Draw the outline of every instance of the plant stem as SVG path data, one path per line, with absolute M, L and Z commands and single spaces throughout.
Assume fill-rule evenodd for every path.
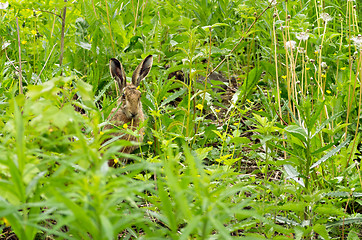
M 66 12 L 66 5 L 63 9 L 62 20 L 61 38 L 61 45 L 59 61 L 59 66 L 62 67 L 64 51 L 64 42 L 65 28 Z M 61 77 L 63 74 L 63 70 L 61 70 L 61 75 L 60 73 Z M 64 2 L 67 2 L 67 0 L 64 0 Z
M 50 53 L 49 53 L 48 57 L 45 62 L 43 67 L 40 72 L 35 82 L 34 83 L 36 86 L 38 82 L 42 73 L 46 66 L 55 47 L 56 47 L 57 43 L 53 46 L 53 47 Z
M 21 50 L 20 33 L 19 28 L 18 17 L 16 17 L 17 32 L 18 42 L 19 59 L 19 89 L 20 94 L 23 94 L 22 75 L 22 71 L 21 56 Z

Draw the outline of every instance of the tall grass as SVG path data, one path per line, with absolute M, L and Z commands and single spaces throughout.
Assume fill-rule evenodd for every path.
M 9 2 L 10 6 L 0 5 L 1 33 L 0 73 L 0 228 L 4 239 L 13 233 L 20 239 L 104 239 L 127 238 L 227 239 L 235 237 L 266 239 L 328 239 L 332 238 L 357 239 L 361 237 L 361 203 L 362 181 L 359 167 L 361 94 L 361 38 L 359 34 L 359 3 L 327 1 L 281 1 L 277 3 L 261 1 L 107 1 L 85 0 L 80 2 L 46 1 Z M 108 159 L 120 160 L 125 157 L 119 150 L 130 143 L 112 136 L 103 128 L 118 96 L 108 70 L 108 59 L 117 57 L 129 73 L 141 59 L 150 53 L 155 56 L 154 66 L 147 80 L 141 84 L 142 100 L 147 120 L 144 144 L 119 169 L 107 168 Z M 210 77 L 212 71 L 219 71 L 230 80 L 235 79 L 237 86 L 228 86 L 227 94 L 217 92 Z M 183 79 L 168 78 L 176 71 L 182 72 Z

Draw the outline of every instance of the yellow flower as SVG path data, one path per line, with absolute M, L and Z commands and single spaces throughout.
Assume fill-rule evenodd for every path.
M 236 122 L 232 124 L 235 126 L 238 126 L 238 123 Z
M 49 131 L 50 133 L 54 131 L 52 128 L 49 128 Z
M 326 78 L 326 75 L 324 74 L 321 75 L 322 78 Z
M 344 67 L 340 68 L 340 70 L 345 70 L 346 68 L 347 67 Z
M 311 69 L 307 67 L 306 70 L 310 70 Z
M 260 109 L 259 112 L 263 112 L 263 109 Z
M 151 145 L 154 143 L 151 141 L 147 141 L 148 144 Z
M 105 132 L 100 131 L 100 132 L 101 137 L 104 133 Z
M 124 125 L 123 123 L 123 128 L 126 129 L 128 128 L 128 126 L 126 122 Z
M 285 75 L 283 75 L 282 78 L 285 79 L 288 77 Z
M 21 44 L 25 45 L 27 42 L 28 41 L 25 40 L 21 41 Z
M 318 54 L 318 51 L 313 52 L 316 54 Z
M 203 108 L 203 105 L 201 104 L 197 104 L 196 107 L 197 108 L 200 110 L 204 109 Z
M 249 103 L 250 103 L 252 102 L 248 99 L 245 100 Z
M 38 34 L 37 33 L 37 31 L 35 30 L 31 30 L 31 33 L 34 35 Z
M 116 159 L 113 160 L 115 165 L 116 164 L 118 163 L 118 159 L 114 158 Z
M 220 109 L 215 109 L 215 112 L 218 113 L 220 112 Z
M 137 86 L 136 89 L 139 90 L 140 88 L 140 86 Z
M 4 223 L 6 227 L 7 225 L 7 227 L 11 225 L 10 224 L 8 220 L 4 217 L 1 219 Z
M 326 90 L 327 95 L 328 94 L 331 94 L 331 91 L 330 90 Z

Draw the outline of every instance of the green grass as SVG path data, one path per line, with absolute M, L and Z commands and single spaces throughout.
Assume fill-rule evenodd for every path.
M 0 184 L 0 239 L 15 235 L 20 239 L 256 239 L 360 239 L 362 235 L 362 196 L 360 119 L 362 98 L 360 76 L 362 68 L 361 12 L 360 2 L 351 1 L 279 1 L 275 6 L 266 1 L 207 1 L 169 0 L 135 1 L 12 1 L 0 5 Z M 141 83 L 142 101 L 146 117 L 144 142 L 126 163 L 120 149 L 130 143 L 112 136 L 111 131 L 103 129 L 112 108 L 116 106 L 117 93 L 109 72 L 108 60 L 115 57 L 122 62 L 128 77 L 143 58 L 151 53 L 155 57 L 150 75 Z M 225 93 L 216 91 L 208 77 L 212 71 L 221 72 L 226 79 L 235 81 Z M 121 167 L 114 169 L 107 166 L 108 159 L 117 159 Z M 168 77 L 177 71 L 183 71 L 184 81 Z

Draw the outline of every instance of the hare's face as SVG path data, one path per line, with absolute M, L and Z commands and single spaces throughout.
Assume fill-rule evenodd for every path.
M 133 119 L 137 118 L 142 110 L 141 96 L 141 92 L 134 86 L 132 85 L 124 88 L 123 93 L 121 98 L 122 104 L 121 109 L 128 119 Z
M 126 75 L 122 65 L 117 59 L 112 58 L 110 61 L 110 73 L 117 83 L 120 91 L 122 91 L 121 104 L 120 108 L 127 118 L 128 120 L 140 118 L 143 118 L 142 105 L 140 100 L 141 96 L 141 92 L 137 88 L 142 80 L 148 75 L 151 69 L 153 63 L 153 59 L 152 55 L 149 55 L 138 65 L 134 72 L 132 76 L 132 83 L 127 83 Z

